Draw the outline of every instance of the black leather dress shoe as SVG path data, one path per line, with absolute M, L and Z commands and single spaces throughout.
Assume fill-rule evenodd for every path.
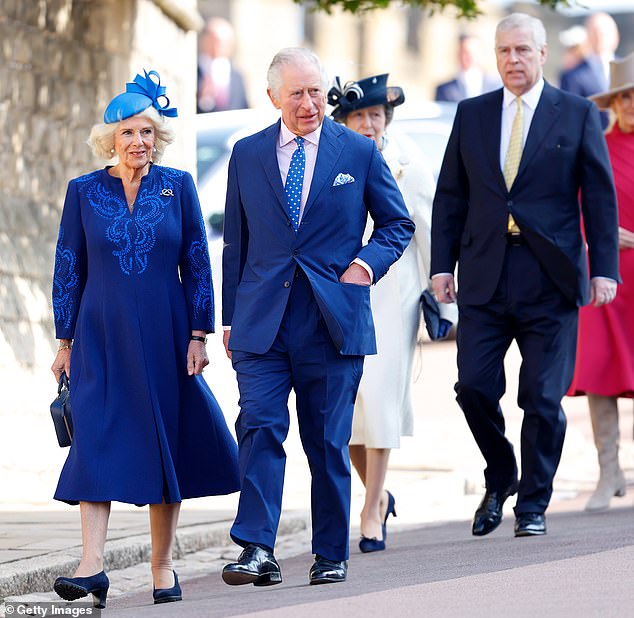
M 517 484 L 513 484 L 502 491 L 491 490 L 487 489 L 483 498 L 479 506 L 474 515 L 472 527 L 472 534 L 476 536 L 483 536 L 491 532 L 498 527 L 502 520 L 503 512 L 503 505 L 507 498 L 513 495 L 517 492 Z
M 515 536 L 517 537 L 546 535 L 546 528 L 545 515 L 542 513 L 522 513 L 517 515 L 514 528 Z
M 258 546 L 250 544 L 243 551 L 240 555 L 237 562 L 228 564 L 223 568 L 222 577 L 223 581 L 230 585 L 242 585 L 251 583 L 255 586 L 267 586 L 277 584 L 282 582 L 282 578 L 280 568 L 272 552 L 266 550 Z
M 345 581 L 347 574 L 347 561 L 333 561 L 320 556 L 316 554 L 314 563 L 309 571 L 309 581 L 311 585 L 340 582 Z

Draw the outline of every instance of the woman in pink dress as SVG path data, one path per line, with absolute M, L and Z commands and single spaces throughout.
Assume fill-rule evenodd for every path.
M 603 110 L 610 110 L 611 121 L 606 133 L 606 138 L 615 180 L 619 212 L 620 272 L 622 279 L 616 299 L 609 305 L 583 307 L 580 312 L 576 371 L 569 394 L 587 396 L 600 469 L 599 481 L 585 508 L 589 511 L 605 510 L 609 507 L 612 496 L 623 496 L 625 492 L 625 478 L 618 459 L 619 435 L 617 399 L 621 397 L 634 398 L 634 320 L 632 312 L 634 302 L 634 53 L 625 58 L 611 63 L 610 90 L 590 97 Z

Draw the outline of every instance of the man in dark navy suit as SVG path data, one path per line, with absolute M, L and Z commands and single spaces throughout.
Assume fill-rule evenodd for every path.
M 288 396 L 294 389 L 300 435 L 310 465 L 314 562 L 308 577 L 312 585 L 346 580 L 348 551 L 350 496 L 350 464 L 348 451 L 354 402 L 365 355 L 377 353 L 370 304 L 369 285 L 378 281 L 405 250 L 415 229 L 398 188 L 375 143 L 325 117 L 327 80 L 318 58 L 308 50 L 290 47 L 277 53 L 268 71 L 269 95 L 282 117 L 277 123 L 236 143 L 230 160 L 225 215 L 223 266 L 223 319 L 226 348 L 237 374 L 241 410 L 236 423 L 241 481 L 240 503 L 230 536 L 244 549 L 237 562 L 225 566 L 222 579 L 229 584 L 272 585 L 282 580 L 273 552 L 281 508 L 285 461 L 283 445 L 289 426 Z M 366 246 L 361 243 L 369 214 L 375 228 Z
M 481 64 L 481 40 L 473 35 L 462 34 L 459 39 L 458 59 L 459 71 L 455 78 L 437 86 L 435 97 L 436 101 L 456 102 L 494 90 L 500 86 L 500 79 L 496 76 L 490 75 L 483 71 Z
M 600 305 L 615 299 L 618 276 L 617 209 L 609 161 L 596 107 L 585 99 L 560 91 L 544 81 L 542 71 L 546 56 L 546 34 L 540 20 L 517 12 L 499 22 L 496 32 L 496 58 L 504 88 L 460 103 L 441 169 L 434 204 L 432 227 L 432 272 L 434 292 L 441 303 L 456 301 L 453 271 L 458 262 L 458 366 L 457 399 L 486 462 L 486 492 L 473 520 L 473 535 L 486 535 L 499 525 L 505 500 L 517 492 L 515 536 L 541 535 L 546 533 L 545 513 L 552 493 L 552 484 L 562 451 L 566 422 L 560 403 L 572 379 L 575 357 L 578 307 L 589 302 Z M 521 478 L 512 446 L 505 436 L 505 424 L 499 402 L 505 390 L 504 357 L 514 339 L 522 356 L 517 404 L 525 411 L 521 434 Z M 581 233 L 582 214 L 588 248 L 589 274 L 584 240 Z
M 213 17 L 207 23 L 200 36 L 200 49 L 198 58 L 197 79 L 197 112 L 215 112 L 248 108 L 248 104 L 245 85 L 242 74 L 235 66 L 232 60 L 235 39 L 233 27 L 227 20 L 219 17 Z

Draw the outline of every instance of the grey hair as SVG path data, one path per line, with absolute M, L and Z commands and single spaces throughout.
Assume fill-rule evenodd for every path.
M 147 118 L 152 124 L 155 131 L 155 151 L 152 155 L 152 162 L 159 163 L 167 146 L 173 142 L 175 138 L 174 130 L 167 119 L 159 114 L 157 110 L 150 105 L 147 109 L 131 117 L 140 118 Z M 116 155 L 113 151 L 114 145 L 114 136 L 119 123 L 97 123 L 92 128 L 87 143 L 91 148 L 94 155 L 98 158 L 108 161 L 112 160 Z
M 325 97 L 329 82 L 327 74 L 318 56 L 309 49 L 297 47 L 289 47 L 281 50 L 275 55 L 268 69 L 267 76 L 268 86 L 274 98 L 278 99 L 282 83 L 281 70 L 283 66 L 306 64 L 312 64 L 319 70 L 321 86 Z
M 534 43 L 539 50 L 543 49 L 547 44 L 545 28 L 541 20 L 525 13 L 516 12 L 509 15 L 501 20 L 497 25 L 495 33 L 496 41 L 500 32 L 506 32 L 518 28 L 527 28 L 531 30 Z

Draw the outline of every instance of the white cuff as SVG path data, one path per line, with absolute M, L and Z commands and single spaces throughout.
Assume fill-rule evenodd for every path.
M 370 278 L 371 285 L 374 281 L 374 276 L 372 268 L 365 262 L 359 258 L 355 258 L 352 262 L 352 263 L 357 264 L 364 268 L 368 274 Z

